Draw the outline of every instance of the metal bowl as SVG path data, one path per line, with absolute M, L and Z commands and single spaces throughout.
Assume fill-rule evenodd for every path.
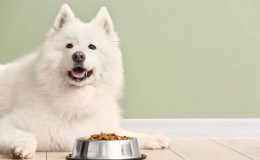
M 120 160 L 141 160 L 146 158 L 146 155 L 140 153 L 140 148 L 139 150 L 138 142 L 136 138 L 129 138 L 129 140 L 109 140 L 107 141 L 103 140 L 95 141 L 89 140 L 82 138 L 78 138 L 75 142 L 72 154 L 70 154 L 65 158 L 68 160 Z

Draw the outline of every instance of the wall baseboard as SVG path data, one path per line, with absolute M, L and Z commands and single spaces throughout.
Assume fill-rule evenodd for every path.
M 121 124 L 122 128 L 132 131 L 137 132 L 148 133 L 152 134 L 157 133 L 166 135 L 172 139 L 193 138 L 260 138 L 260 118 L 239 118 L 221 119 L 216 119 L 124 119 Z

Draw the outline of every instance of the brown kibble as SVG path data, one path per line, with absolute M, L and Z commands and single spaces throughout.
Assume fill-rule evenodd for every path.
M 119 136 L 114 133 L 102 133 L 102 132 L 99 134 L 94 134 L 90 136 L 87 140 L 129 140 L 129 137 L 125 136 Z

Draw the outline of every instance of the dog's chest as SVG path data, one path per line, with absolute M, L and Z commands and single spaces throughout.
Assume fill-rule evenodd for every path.
M 116 127 L 116 123 L 113 121 L 116 121 L 111 119 L 107 119 L 97 116 L 93 117 L 90 117 L 80 121 L 72 121 L 58 120 L 50 122 L 47 122 L 43 128 L 35 130 L 35 134 L 39 144 L 39 146 L 44 147 L 39 150 L 58 150 L 67 151 L 72 149 L 75 140 L 79 137 L 87 137 L 91 134 L 103 132 L 114 132 Z

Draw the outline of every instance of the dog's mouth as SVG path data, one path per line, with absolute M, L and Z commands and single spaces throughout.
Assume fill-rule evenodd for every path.
M 69 70 L 69 77 L 74 80 L 76 81 L 80 81 L 85 80 L 85 79 L 90 77 L 93 73 L 93 72 L 92 68 L 91 70 L 84 69 L 86 68 L 78 67 L 73 68 L 70 72 Z

